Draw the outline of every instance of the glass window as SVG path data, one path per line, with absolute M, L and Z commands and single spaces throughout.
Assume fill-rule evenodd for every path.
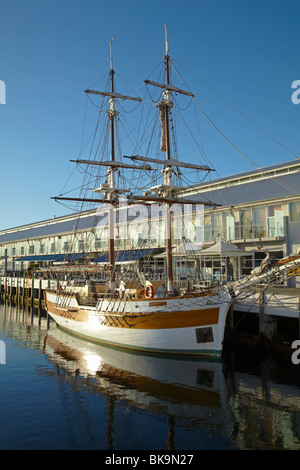
M 249 275 L 250 275 L 251 271 L 253 268 L 253 261 L 252 256 L 245 256 L 241 257 L 241 276 L 243 277 Z
M 202 238 L 204 242 L 210 241 L 212 240 L 211 225 L 211 215 L 209 214 L 205 214 L 204 219 L 204 232 Z
M 268 206 L 267 211 L 268 209 L 268 217 L 272 217 L 275 216 L 275 211 L 282 210 L 282 206 L 281 204 L 277 204 L 277 205 Z
M 281 203 L 276 205 L 268 206 L 267 211 L 268 219 L 267 217 L 268 231 L 268 236 L 272 237 L 275 236 L 283 236 L 284 234 L 283 212 Z
M 291 203 L 290 204 L 290 222 L 296 222 L 300 221 L 300 201 L 295 202 Z
M 231 240 L 235 239 L 235 222 L 234 217 L 231 212 L 227 212 L 227 210 L 224 214 L 224 224 L 225 230 L 226 240 Z
M 246 238 L 250 238 L 252 229 L 252 218 L 251 209 L 249 208 L 247 209 L 241 210 L 240 216 L 241 226 L 241 237 L 245 239 Z
M 264 207 L 257 207 L 253 209 L 253 223 L 254 237 L 261 237 L 266 235 L 266 208 Z

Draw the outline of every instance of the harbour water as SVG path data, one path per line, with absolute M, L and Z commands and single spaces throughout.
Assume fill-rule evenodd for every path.
M 1 343 L 0 372 L 1 381 L 0 394 L 0 450 L 81 450 L 125 451 L 134 450 L 168 451 L 235 450 L 300 450 L 300 365 L 293 364 L 291 358 L 260 354 L 257 352 L 230 350 L 222 361 L 154 356 L 134 353 L 98 345 L 76 338 L 61 330 L 49 319 L 44 311 L 7 304 L 0 304 L 0 339 Z

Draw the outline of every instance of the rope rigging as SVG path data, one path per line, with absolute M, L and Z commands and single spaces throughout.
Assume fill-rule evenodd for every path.
M 153 118 L 151 111 L 156 104 L 160 102 L 161 96 L 157 100 L 155 92 L 151 94 L 147 85 L 145 91 L 151 101 L 148 112 L 144 111 L 149 103 L 144 99 L 141 113 L 142 118 L 131 131 L 125 120 L 120 120 L 118 115 L 115 121 L 116 149 L 122 159 L 121 146 L 126 140 L 131 148 L 133 147 L 137 154 L 154 155 L 162 156 L 159 147 L 159 118 L 157 112 Z M 259 165 L 230 140 L 214 122 L 192 96 L 185 107 L 181 106 L 177 93 L 173 91 L 174 108 L 169 108 L 172 149 L 172 156 L 177 159 L 179 153 L 176 142 L 177 127 L 180 125 L 182 131 L 187 130 L 184 134 L 198 160 L 201 154 L 206 163 L 209 159 L 204 149 L 202 138 L 200 146 L 181 113 L 194 105 L 195 113 L 197 108 L 208 122 L 227 143 L 254 167 L 261 169 Z M 95 160 L 102 160 L 105 155 L 109 155 L 109 124 L 100 131 L 100 122 L 104 109 L 107 105 L 107 98 L 102 97 L 101 105 L 96 104 L 87 94 L 80 148 L 80 156 L 90 141 L 91 145 L 89 156 Z M 122 168 L 115 171 L 116 176 L 121 187 L 125 189 L 126 186 L 133 187 L 140 191 L 147 190 L 148 185 L 156 186 L 160 178 L 159 168 L 152 172 L 142 171 L 131 171 L 125 176 Z M 194 171 L 183 173 L 178 168 L 173 171 L 174 183 L 193 186 L 194 192 L 201 195 L 208 202 L 206 195 L 201 193 L 201 188 L 197 188 L 198 184 L 202 183 L 210 176 L 208 171 L 202 178 L 198 171 Z M 84 173 L 84 179 L 82 190 L 84 194 L 90 193 L 90 185 L 100 184 L 102 178 L 107 178 L 107 171 L 105 167 L 88 167 L 76 164 L 78 171 Z M 96 127 L 88 140 L 87 144 L 83 147 L 83 137 L 87 120 L 87 107 L 89 102 L 98 110 L 98 118 Z M 265 172 L 263 174 L 294 194 L 298 194 L 298 191 L 276 177 Z M 295 155 L 246 116 L 233 107 L 240 114 L 289 152 Z M 122 114 L 130 114 L 138 108 L 139 104 L 128 111 L 118 102 L 118 108 Z M 171 70 L 176 74 L 182 84 L 188 89 L 174 65 L 173 59 L 170 59 Z M 199 80 L 198 81 L 232 107 L 229 103 Z M 63 188 L 61 194 L 74 174 L 75 168 Z M 236 200 L 229 186 L 227 189 L 233 200 Z M 147 141 L 146 153 L 140 152 Z M 195 120 L 200 134 L 201 131 L 199 121 Z M 165 71 L 162 66 L 159 74 L 160 78 Z M 213 213 L 214 209 L 208 209 L 207 213 Z M 219 196 L 226 202 L 220 191 Z M 108 78 L 106 89 L 110 83 Z M 71 189 L 63 194 L 71 193 Z M 237 200 L 235 206 L 239 206 Z M 125 83 L 119 75 L 117 76 Z M 94 197 L 99 197 L 93 193 Z M 60 202 L 63 205 L 68 206 Z

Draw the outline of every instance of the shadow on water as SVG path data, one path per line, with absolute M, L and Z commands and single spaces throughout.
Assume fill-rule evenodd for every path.
M 8 347 L 22 347 L 41 352 L 31 360 L 35 361 L 32 381 L 37 381 L 45 400 L 44 406 L 30 407 L 31 418 L 35 412 L 41 414 L 41 419 L 52 410 L 52 416 L 60 442 L 53 437 L 53 428 L 43 428 L 37 415 L 32 418 L 44 431 L 44 436 L 30 443 L 35 448 L 62 448 L 135 449 L 296 449 L 300 450 L 300 382 L 298 368 L 289 360 L 230 347 L 222 361 L 215 361 L 196 358 L 183 358 L 141 354 L 91 343 L 71 335 L 59 328 L 49 319 L 44 311 L 0 305 L 0 338 L 8 342 Z M 27 382 L 20 379 L 19 387 L 26 387 Z M 8 446 L 19 448 L 20 442 Z M 17 435 L 12 428 L 11 434 Z

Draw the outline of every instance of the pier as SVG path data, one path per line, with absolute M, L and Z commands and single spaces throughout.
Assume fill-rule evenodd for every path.
M 22 277 L 2 276 L 0 279 L 0 293 L 1 301 L 8 301 L 17 304 L 30 304 L 42 308 L 44 307 L 43 294 L 44 290 L 50 288 L 56 288 L 58 280 L 49 279 L 35 278 L 26 276 Z
M 250 346 L 261 347 L 282 352 L 286 351 L 290 354 L 292 342 L 300 338 L 300 288 L 278 287 L 270 287 L 265 291 L 257 293 L 242 300 L 234 302 L 228 318 L 228 339 L 232 336 L 234 341 Z

